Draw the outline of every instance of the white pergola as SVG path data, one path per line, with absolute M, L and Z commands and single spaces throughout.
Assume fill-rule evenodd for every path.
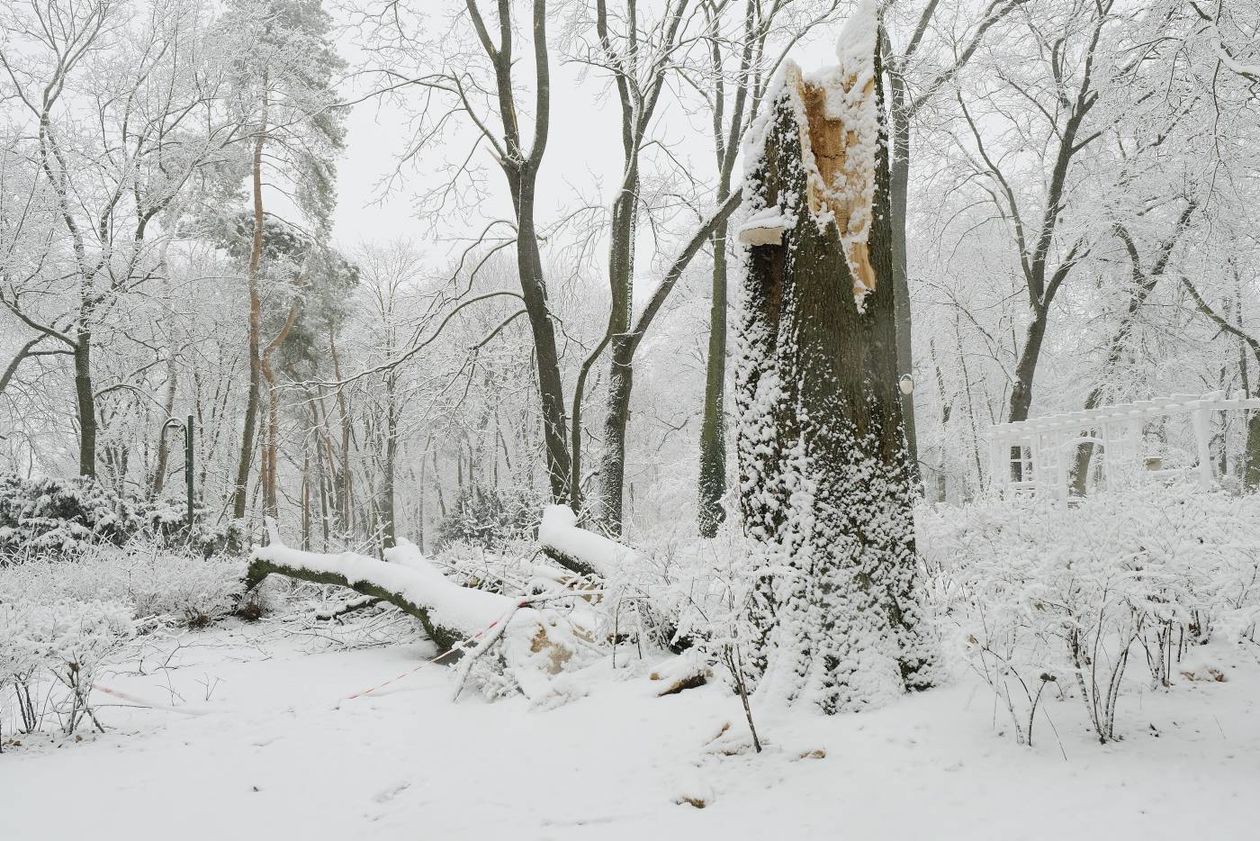
M 1144 482 L 1193 477 L 1206 490 L 1216 485 L 1210 447 L 1212 413 L 1234 410 L 1260 410 L 1260 398 L 1227 397 L 1221 391 L 1200 395 L 1176 395 L 1128 404 L 1114 405 L 996 425 L 990 431 L 991 485 L 1003 495 L 1028 494 L 1057 499 L 1067 498 L 1078 449 L 1084 444 L 1093 444 L 1109 488 L 1126 487 Z M 1193 436 L 1196 462 L 1193 466 L 1167 467 L 1159 456 L 1148 452 L 1145 431 L 1149 423 L 1187 416 Z

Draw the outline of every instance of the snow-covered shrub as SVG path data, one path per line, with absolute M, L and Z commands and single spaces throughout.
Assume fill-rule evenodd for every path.
M 151 501 L 127 494 L 120 494 L 90 478 L 56 479 L 26 479 L 13 474 L 0 474 L 0 565 L 18 559 L 76 555 L 94 546 L 120 546 L 132 540 L 147 540 L 169 549 L 186 550 L 205 557 L 224 554 L 243 555 L 246 542 L 238 524 L 210 525 L 203 509 L 190 536 L 183 499 Z
M 0 556 L 19 554 L 30 556 L 51 553 L 69 553 L 97 543 L 122 544 L 142 527 L 143 520 L 134 502 L 116 494 L 91 478 L 57 479 L 25 479 L 13 474 L 0 475 Z
M 660 576 L 674 585 L 656 592 L 673 596 L 665 601 L 675 612 L 674 640 L 686 640 L 695 653 L 717 667 L 741 701 L 753 748 L 759 753 L 762 748 L 750 700 L 764 666 L 755 659 L 763 649 L 764 631 L 749 618 L 758 615 L 753 607 L 763 595 L 762 584 L 756 577 L 756 571 L 766 569 L 760 547 L 747 540 L 735 528 L 725 527 L 713 541 L 687 542 L 666 553 L 654 552 Z
M 151 544 L 130 544 L 126 547 L 88 547 L 74 560 L 57 556 L 45 557 L 12 564 L 0 570 L 0 601 L 34 600 L 47 602 L 71 600 L 84 602 L 101 599 L 127 606 L 134 618 L 164 624 L 203 625 L 230 612 L 241 593 L 245 562 L 231 557 L 204 558 L 194 555 L 169 552 Z
M 28 633 L 45 666 L 57 681 L 65 687 L 69 696 L 55 707 L 64 733 L 72 735 L 85 716 L 90 717 L 97 728 L 103 730 L 91 707 L 90 696 L 100 667 L 108 655 L 133 636 L 135 628 L 130 611 L 126 605 L 111 601 L 93 600 L 89 601 L 62 601 L 41 605 L 34 612 Z
M 242 560 L 222 557 L 207 559 L 191 554 L 166 552 L 152 543 L 121 546 L 82 544 L 74 555 L 54 553 L 14 561 L 0 568 L 0 691 L 17 701 L 17 726 L 26 733 L 40 729 L 48 712 L 55 714 L 67 735 L 74 732 L 86 717 L 99 726 L 91 706 L 91 691 L 103 662 L 142 627 L 204 624 L 230 611 L 237 602 L 245 566 Z
M 1071 506 L 1020 499 L 982 502 L 962 508 L 925 509 L 919 513 L 919 547 L 933 577 L 944 617 L 964 658 L 995 690 L 1009 713 L 1020 741 L 1030 741 L 1037 704 L 1048 684 L 1082 699 L 1097 737 L 1104 742 L 1116 737 L 1117 702 L 1126 690 L 1126 668 L 1134 652 L 1144 652 L 1154 683 L 1168 685 L 1171 666 L 1187 645 L 1206 642 L 1212 633 L 1253 634 L 1260 607 L 1260 499 L 1181 488 L 1145 487 L 1137 490 L 1099 494 Z
M 531 537 L 537 523 L 537 513 L 542 506 L 537 494 L 471 486 L 461 491 L 448 515 L 437 525 L 439 546 L 462 542 L 477 545 L 490 549 L 501 549 L 511 542 Z
M 21 731 L 27 733 L 33 732 L 40 725 L 40 714 L 33 690 L 37 675 L 43 664 L 43 659 L 29 632 L 34 622 L 32 601 L 19 602 L 0 602 L 0 698 L 11 687 L 17 705 Z
M 191 536 L 188 529 L 186 504 L 183 498 L 157 500 L 143 506 L 144 534 L 160 545 L 174 549 L 181 549 L 207 558 L 218 555 L 244 556 L 249 547 L 241 522 L 232 520 L 222 524 L 212 524 L 210 513 L 202 504 L 195 507 L 195 521 Z
M 68 600 L 46 601 L 29 600 L 20 605 L 9 603 L 0 604 L 0 670 L 15 685 L 24 731 L 38 728 L 40 716 L 36 712 L 31 687 L 41 674 L 51 675 L 64 689 L 64 695 L 55 699 L 53 708 L 66 735 L 72 734 L 87 716 L 100 728 L 90 703 L 90 695 L 100 668 L 108 656 L 135 634 L 135 624 L 127 605 L 105 600 L 77 601 Z

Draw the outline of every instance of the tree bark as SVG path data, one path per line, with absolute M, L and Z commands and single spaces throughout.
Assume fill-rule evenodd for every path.
M 382 482 L 382 500 L 384 528 L 384 548 L 391 548 L 396 545 L 397 537 L 395 483 L 398 443 L 398 413 L 396 393 L 396 377 L 392 371 L 386 376 L 386 426 L 385 455 Z M 419 492 L 423 501 L 423 484 L 421 484 Z M 423 542 L 422 532 L 419 541 Z
M 626 449 L 626 434 L 629 421 L 634 369 L 634 347 L 628 335 L 623 333 L 612 338 L 607 404 L 604 426 L 603 446 L 599 478 L 601 489 L 599 497 L 598 520 L 607 532 L 615 538 L 623 534 L 624 484 Z
M 277 474 L 278 460 L 279 393 L 274 370 L 271 364 L 271 358 L 276 349 L 284 343 L 296 322 L 300 307 L 300 302 L 296 297 L 291 306 L 284 325 L 263 351 L 260 361 L 260 369 L 268 387 L 268 405 L 267 426 L 262 461 L 263 508 L 266 514 L 274 519 L 278 514 Z
M 310 551 L 311 545 L 310 539 L 311 533 L 311 504 L 310 481 L 310 433 L 308 432 L 304 442 L 304 450 L 301 483 L 301 519 L 300 523 L 301 539 L 301 548 L 306 551 Z
M 726 248 L 728 224 L 724 221 L 712 238 L 713 261 L 705 388 L 700 444 L 700 462 L 698 488 L 698 530 L 702 537 L 713 538 L 727 515 L 721 502 L 726 492 L 726 442 L 725 399 L 727 328 L 727 269 Z
M 796 67 L 789 68 L 785 89 L 775 103 L 763 158 L 746 185 L 754 211 L 778 210 L 782 241 L 751 246 L 741 333 L 740 417 L 741 501 L 749 536 L 769 547 L 771 568 L 783 562 L 795 571 L 773 589 L 773 618 L 769 619 L 766 683 L 792 700 L 806 696 L 827 712 L 858 708 L 892 692 L 928 687 L 933 656 L 920 628 L 922 613 L 913 532 L 914 489 L 897 382 L 896 307 L 886 138 L 881 131 L 868 164 L 852 138 L 861 130 L 829 115 L 825 105 L 832 85 L 861 85 L 876 115 L 883 109 L 879 51 L 874 49 L 873 76 L 819 84 L 805 81 Z M 853 194 L 854 175 L 874 180 L 874 206 L 867 206 L 872 222 L 862 245 L 847 245 L 840 229 L 864 210 L 843 196 Z M 848 178 L 850 190 L 835 189 Z M 765 614 L 750 618 L 766 625 Z
M 340 427 L 340 444 L 338 456 L 337 483 L 337 508 L 342 530 L 347 534 L 353 532 L 353 479 L 350 467 L 350 457 L 353 427 L 342 381 L 342 371 L 334 333 L 329 333 L 330 354 L 334 365 L 334 375 L 338 381 L 336 394 Z
M 1009 405 L 1008 422 L 1015 422 L 1028 420 L 1033 396 L 1033 384 L 1047 325 L 1048 309 L 1039 307 L 1033 310 L 1033 317 L 1029 324 L 1024 345 L 1021 351 L 1015 371 L 1015 380 Z
M 890 170 L 889 193 L 891 221 L 892 255 L 892 279 L 895 289 L 896 346 L 899 376 L 913 376 L 912 326 L 913 322 L 908 279 L 907 228 L 908 193 L 911 146 L 910 116 L 908 112 L 908 94 L 903 77 L 897 73 L 889 74 L 891 102 L 889 111 L 893 148 Z M 915 420 L 914 393 L 901 395 L 902 414 L 914 481 L 918 481 L 918 453 Z
M 609 256 L 610 312 L 607 331 L 611 347 L 607 408 L 604 421 L 603 448 L 599 478 L 598 519 L 608 533 L 615 537 L 622 533 L 626 433 L 628 427 L 633 380 L 634 348 L 630 336 L 633 301 L 633 245 L 639 185 L 636 141 L 630 123 L 632 112 L 623 113 L 623 138 L 626 170 L 619 194 L 613 206 Z
M 151 495 L 155 498 L 159 497 L 163 492 L 169 458 L 169 442 L 167 436 L 168 429 L 167 423 L 172 418 L 177 385 L 177 372 L 173 348 L 167 359 L 167 387 L 163 405 L 164 415 L 159 431 L 159 435 L 155 469 L 151 485 Z
M 257 417 L 261 384 L 260 359 L 262 308 L 258 279 L 263 247 L 264 221 L 262 162 L 267 133 L 267 100 L 264 94 L 261 120 L 254 146 L 252 165 L 253 227 L 251 249 L 247 269 L 249 305 L 247 352 L 249 367 L 249 383 L 246 401 L 243 433 L 233 498 L 233 517 L 239 520 L 245 518 L 248 484 L 257 429 Z
M 90 330 L 83 326 L 76 334 L 73 349 L 74 373 L 77 413 L 80 431 L 79 450 L 79 472 L 81 476 L 96 478 L 96 448 L 97 430 L 96 407 L 91 365 L 92 337 Z

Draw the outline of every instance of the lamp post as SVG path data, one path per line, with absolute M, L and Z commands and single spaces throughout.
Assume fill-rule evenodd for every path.
M 163 427 L 177 427 L 182 429 L 184 436 L 186 497 L 188 534 L 191 541 L 194 524 L 194 455 L 193 444 L 194 422 L 193 417 L 190 413 L 184 422 L 172 417 Z

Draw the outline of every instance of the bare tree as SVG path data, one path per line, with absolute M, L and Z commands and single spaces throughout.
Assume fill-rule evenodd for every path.
M 938 13 L 939 0 L 927 0 L 918 15 L 909 38 L 898 51 L 886 31 L 880 34 L 890 95 L 889 117 L 893 151 L 890 167 L 891 211 L 893 219 L 893 276 L 896 289 L 898 375 L 914 377 L 913 328 L 907 254 L 907 210 L 912 151 L 912 128 L 919 112 L 958 77 L 993 27 L 1028 0 L 989 0 L 974 26 L 955 44 L 947 61 L 920 83 L 916 85 L 915 65 Z M 918 451 L 913 392 L 901 396 L 908 443 L 917 473 Z
M 960 92 L 956 96 L 960 111 L 972 138 L 977 171 L 992 182 L 987 192 L 995 208 L 1010 230 L 1026 294 L 1030 319 L 1014 371 L 1014 382 L 1007 414 L 1009 422 L 1027 419 L 1032 404 L 1034 379 L 1054 300 L 1073 269 L 1087 254 L 1091 246 L 1084 232 L 1065 245 L 1060 242 L 1060 224 L 1069 206 L 1072 165 L 1081 159 L 1086 149 L 1103 135 L 1102 130 L 1089 127 L 1086 122 L 1099 100 L 1095 72 L 1105 26 L 1111 21 L 1113 0 L 1080 0 L 1063 16 L 1044 23 L 1027 15 L 1024 20 L 1032 43 L 1040 49 L 1039 76 L 1024 82 L 1004 73 L 1003 81 L 1016 95 L 1036 101 L 1049 100 L 1039 111 L 1051 141 L 1046 166 L 1046 186 L 1036 227 L 1027 223 L 1027 201 L 1020 202 L 1015 176 L 1006 172 L 1001 157 L 990 152 L 990 144 Z
M 3 29 L 26 34 L 22 48 L 0 50 L 8 97 L 16 100 L 34 126 L 35 143 L 30 155 L 39 176 L 31 194 L 55 222 L 46 239 L 47 249 L 22 286 L 7 268 L 0 301 L 23 325 L 39 334 L 42 340 L 23 349 L 15 363 L 45 352 L 39 345 L 47 339 L 72 356 L 79 442 L 79 473 L 93 477 L 97 470 L 98 398 L 103 392 L 93 380 L 97 330 L 122 300 L 160 272 L 159 252 L 172 226 L 159 227 L 162 216 L 177 218 L 176 208 L 193 176 L 218 160 L 227 132 L 206 117 L 218 83 L 214 74 L 192 63 L 199 52 L 179 47 L 202 36 L 196 4 L 150 7 L 133 30 L 129 6 L 116 0 L 96 0 L 86 3 L 32 2 L 6 10 Z M 72 307 L 52 313 L 37 303 L 60 276 L 75 278 Z M 83 136 L 77 116 L 83 108 L 97 114 L 92 132 Z

